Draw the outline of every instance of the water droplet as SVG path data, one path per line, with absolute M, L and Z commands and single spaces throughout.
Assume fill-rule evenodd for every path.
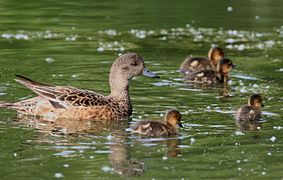
M 63 178 L 65 176 L 61 173 L 55 173 L 54 176 L 56 178 Z
M 234 11 L 233 10 L 233 9 L 230 5 L 228 8 L 227 6 L 227 11 L 230 12 Z

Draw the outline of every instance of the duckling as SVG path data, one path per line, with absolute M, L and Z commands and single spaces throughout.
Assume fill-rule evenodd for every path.
M 177 123 L 179 126 L 179 127 L 183 127 L 181 121 L 181 116 L 180 112 L 174 109 L 170 110 L 168 110 L 164 116 L 164 120 L 163 122 L 159 121 L 146 120 L 138 122 L 135 123 L 130 126 L 130 128 L 133 132 L 138 133 L 142 135 L 151 136 L 173 136 L 178 134 L 178 131 L 176 127 Z
M 183 74 L 188 74 L 196 71 L 208 69 L 216 69 L 217 65 L 220 60 L 224 58 L 224 50 L 218 47 L 214 47 L 210 49 L 208 53 L 208 59 L 203 57 L 189 57 L 184 60 L 180 67 L 180 72 L 185 73 Z
M 210 85 L 216 83 L 226 83 L 229 79 L 229 73 L 235 66 L 231 60 L 227 59 L 221 59 L 218 64 L 216 70 L 212 69 L 205 70 L 201 70 L 191 73 L 193 74 L 188 74 L 185 76 L 185 80 L 186 82 L 190 82 L 206 84 Z
M 262 97 L 258 94 L 254 94 L 250 96 L 248 100 L 248 105 L 243 106 L 236 111 L 235 118 L 237 122 L 242 123 L 256 122 L 260 120 L 261 116 L 261 107 L 265 106 L 263 104 L 263 102 Z

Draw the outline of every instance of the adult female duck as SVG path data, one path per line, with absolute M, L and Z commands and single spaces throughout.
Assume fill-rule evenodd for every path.
M 53 119 L 60 118 L 90 119 L 103 120 L 111 120 L 124 118 L 130 116 L 132 113 L 132 107 L 129 92 L 129 82 L 133 77 L 143 75 L 149 77 L 158 77 L 157 75 L 146 69 L 143 58 L 135 53 L 126 53 L 115 60 L 110 70 L 109 81 L 111 90 L 111 94 L 107 96 L 102 95 L 93 91 L 80 89 L 73 87 L 61 86 L 57 86 L 40 83 L 32 80 L 18 74 L 16 81 L 22 84 L 37 94 L 38 96 L 33 98 L 13 103 L 0 102 L 0 108 L 12 109 L 17 111 L 22 114 L 28 115 L 48 117 Z

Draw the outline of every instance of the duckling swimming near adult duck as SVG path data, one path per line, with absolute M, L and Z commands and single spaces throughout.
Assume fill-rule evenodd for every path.
M 133 132 L 138 133 L 142 135 L 151 136 L 173 136 L 178 134 L 178 129 L 177 131 L 176 125 L 179 125 L 179 127 L 183 127 L 181 121 L 181 116 L 180 112 L 174 109 L 170 110 L 168 110 L 164 116 L 164 118 L 163 122 L 160 121 L 146 120 L 138 122 L 135 123 L 130 126 L 130 128 Z
M 28 115 L 48 117 L 53 119 L 60 118 L 88 119 L 105 120 L 111 120 L 124 118 L 130 116 L 132 113 L 132 106 L 129 91 L 129 82 L 133 77 L 142 75 L 153 78 L 158 77 L 155 73 L 150 72 L 145 66 L 143 58 L 135 53 L 127 53 L 122 55 L 115 60 L 111 67 L 109 77 L 109 82 L 111 90 L 111 94 L 107 96 L 102 95 L 93 91 L 80 89 L 73 87 L 48 85 L 34 81 L 23 76 L 17 75 L 16 81 L 24 85 L 39 96 L 18 102 L 12 103 L 0 102 L 0 108 L 12 109 L 17 111 L 22 114 Z
M 254 94 L 250 96 L 248 100 L 248 105 L 243 106 L 239 108 L 236 112 L 235 117 L 236 121 L 242 123 L 251 122 L 255 122 L 260 120 L 261 118 L 261 107 L 265 106 L 263 104 L 263 102 L 262 97 L 258 94 Z
M 230 72 L 235 66 L 231 60 L 227 59 L 221 59 L 218 64 L 216 70 L 212 69 L 204 70 L 197 71 L 186 75 L 184 80 L 186 81 L 184 82 L 191 82 L 196 83 L 205 84 L 209 85 L 217 83 L 226 83 L 229 79 L 229 74 Z
M 210 69 L 216 69 L 217 65 L 220 60 L 224 58 L 224 50 L 218 47 L 214 47 L 210 49 L 208 53 L 208 58 L 202 57 L 189 57 L 184 60 L 180 67 L 180 72 L 185 73 L 183 74 L 188 74 L 196 71 Z

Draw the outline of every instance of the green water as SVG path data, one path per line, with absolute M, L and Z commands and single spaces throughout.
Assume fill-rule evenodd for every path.
M 19 119 L 14 111 L 0 109 L 0 179 L 114 179 L 127 178 L 150 179 L 213 179 L 283 179 L 282 151 L 283 71 L 282 49 L 283 45 L 283 2 L 276 0 L 263 0 L 213 1 L 209 0 L 195 1 L 137 1 L 123 0 L 119 1 L 109 0 L 96 2 L 87 0 L 79 1 L 54 0 L 20 2 L 13 0 L 0 0 L 0 101 L 17 101 L 35 96 L 34 94 L 13 80 L 15 74 L 21 74 L 43 82 L 59 85 L 68 85 L 95 90 L 104 94 L 109 94 L 108 74 L 112 61 L 122 52 L 133 51 L 142 55 L 148 68 L 160 75 L 161 79 L 151 79 L 143 77 L 135 78 L 130 84 L 131 95 L 134 111 L 129 121 L 116 122 L 111 124 L 98 124 L 94 122 L 63 121 L 55 122 L 48 122 L 32 118 Z M 226 55 L 238 66 L 231 74 L 232 83 L 227 87 L 214 87 L 207 89 L 198 88 L 183 83 L 181 74 L 176 71 L 186 56 L 192 55 L 205 56 L 212 45 L 218 45 L 224 48 Z M 125 130 L 130 123 L 143 119 L 160 119 L 162 114 L 169 108 L 176 108 L 182 113 L 184 126 L 180 131 L 180 136 L 167 139 L 156 138 L 151 139 L 132 134 Z M 252 93 L 261 93 L 264 98 L 263 119 L 260 129 L 251 131 L 239 129 L 233 119 L 233 114 L 238 107 L 246 103 L 246 99 Z

